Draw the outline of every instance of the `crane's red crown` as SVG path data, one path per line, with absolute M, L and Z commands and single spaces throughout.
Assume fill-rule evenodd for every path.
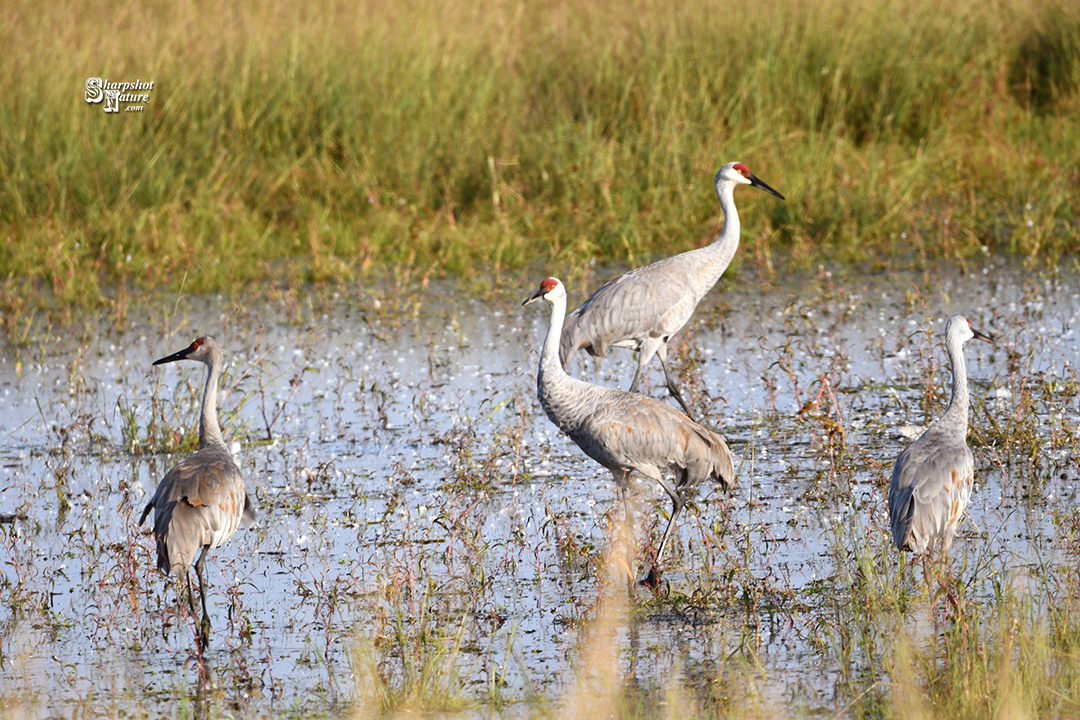
M 545 292 L 549 292 L 555 289 L 559 283 L 559 282 L 556 278 L 550 277 L 541 282 L 541 287 Z
M 749 168 L 745 165 L 741 163 L 737 163 L 732 167 L 743 176 L 749 179 L 751 175 Z
M 189 351 L 194 351 L 198 349 L 202 345 L 204 341 L 204 337 L 200 337 L 193 341 L 193 342 L 189 348 Z

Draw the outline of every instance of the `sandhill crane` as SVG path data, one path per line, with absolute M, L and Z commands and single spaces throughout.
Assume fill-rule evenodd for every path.
M 708 246 L 664 259 L 650 265 L 630 271 L 607 283 L 594 293 L 567 319 L 560 341 L 560 358 L 564 369 L 579 349 L 584 349 L 591 355 L 605 358 L 609 347 L 627 348 L 639 352 L 637 370 L 629 391 L 636 393 L 647 365 L 655 353 L 660 358 L 669 391 L 690 416 L 691 411 L 669 369 L 666 358 L 668 339 L 688 322 L 702 298 L 715 284 L 728 266 L 738 246 L 740 231 L 740 221 L 734 202 L 733 189 L 738 185 L 753 185 L 781 199 L 782 195 L 752 174 L 745 164 L 733 162 L 722 166 L 715 178 L 715 187 L 725 218 L 724 228 L 720 236 Z
M 241 523 L 250 524 L 256 519 L 241 473 L 222 438 L 216 411 L 218 382 L 223 356 L 220 346 L 210 337 L 200 337 L 182 350 L 152 363 L 158 365 L 184 360 L 200 361 L 207 366 L 207 376 L 202 399 L 198 451 L 168 472 L 159 484 L 154 495 L 146 506 L 139 521 L 140 526 L 154 508 L 154 534 L 158 554 L 157 567 L 168 575 L 173 567 L 182 567 L 188 587 L 188 604 L 194 619 L 195 611 L 189 570 L 197 550 L 201 549 L 195 567 L 200 586 L 202 617 L 197 633 L 200 649 L 207 646 L 210 628 L 205 596 L 204 563 L 207 551 L 222 544 L 235 532 Z
M 968 422 L 969 396 L 962 344 L 973 338 L 993 343 L 991 338 L 973 329 L 966 318 L 956 315 L 950 319 L 946 329 L 946 344 L 952 367 L 953 379 L 952 397 L 945 413 L 899 455 L 894 466 L 888 498 L 888 510 L 893 541 L 899 549 L 923 555 L 932 554 L 938 549 L 944 555 L 951 545 L 960 519 L 970 499 L 974 474 L 974 459 L 966 441 Z
M 727 492 L 735 484 L 732 457 L 723 439 L 714 432 L 694 422 L 666 403 L 645 396 L 589 384 L 567 375 L 558 356 L 558 345 L 566 310 L 566 293 L 561 281 L 550 277 L 541 283 L 538 291 L 525 301 L 524 306 L 541 298 L 552 306 L 550 322 L 541 355 L 537 379 L 538 397 L 549 419 L 565 433 L 590 457 L 612 472 L 621 495 L 625 492 L 632 472 L 654 479 L 672 499 L 673 507 L 652 567 L 644 582 L 651 586 L 657 585 L 659 561 L 677 516 L 687 496 L 701 480 L 716 478 Z M 662 479 L 661 469 L 666 467 L 674 473 L 674 485 Z

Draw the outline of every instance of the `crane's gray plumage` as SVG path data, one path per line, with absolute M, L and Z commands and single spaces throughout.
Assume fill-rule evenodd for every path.
M 568 376 L 559 360 L 557 347 L 566 311 L 566 291 L 556 278 L 548 278 L 523 305 L 542 298 L 552 306 L 549 329 L 544 342 L 537 378 L 538 397 L 549 419 L 564 432 L 589 456 L 611 472 L 621 492 L 627 487 L 631 473 L 636 472 L 659 483 L 673 501 L 673 510 L 656 555 L 656 561 L 646 581 L 655 585 L 660 558 L 676 518 L 686 500 L 685 496 L 703 480 L 715 478 L 727 492 L 734 486 L 734 470 L 732 457 L 723 439 L 716 433 L 694 422 L 669 405 L 648 397 L 593 385 Z M 666 482 L 660 473 L 664 467 L 674 472 L 674 483 Z
M 715 284 L 728 266 L 738 246 L 740 223 L 733 196 L 735 185 L 753 185 L 783 199 L 781 194 L 754 176 L 744 164 L 733 162 L 723 166 L 715 177 L 715 186 L 725 218 L 724 228 L 719 238 L 706 247 L 674 256 L 626 273 L 601 287 L 567 318 L 560 341 L 560 359 L 564 369 L 579 349 L 584 349 L 591 355 L 606 358 L 609 347 L 623 347 L 639 352 L 637 369 L 629 392 L 637 392 L 645 368 L 654 354 L 659 356 L 669 390 L 689 416 L 690 410 L 668 367 L 666 353 L 668 339 L 688 322 L 702 298 Z
M 216 411 L 217 387 L 223 356 L 220 346 L 211 337 L 201 337 L 183 350 L 153 362 L 158 365 L 186 359 L 203 362 L 208 372 L 202 400 L 198 451 L 168 472 L 162 480 L 142 513 L 139 524 L 143 523 L 150 511 L 154 510 L 153 532 L 158 552 L 157 567 L 168 575 L 174 567 L 182 568 L 188 582 L 189 606 L 194 614 L 189 568 L 194 562 L 199 580 L 203 615 L 200 627 L 200 644 L 206 646 L 210 625 L 206 606 L 203 568 L 206 552 L 226 541 L 243 524 L 254 522 L 255 516 L 241 473 L 222 438 Z
M 952 364 L 953 380 L 952 398 L 946 412 L 900 454 L 894 466 L 888 498 L 888 508 L 892 538 L 897 547 L 917 554 L 947 552 L 953 540 L 959 522 L 970 499 L 974 475 L 974 459 L 966 441 L 968 423 L 969 397 L 963 349 L 963 343 L 973 338 L 993 342 L 989 337 L 972 329 L 968 320 L 958 315 L 951 318 L 946 328 L 946 346 Z

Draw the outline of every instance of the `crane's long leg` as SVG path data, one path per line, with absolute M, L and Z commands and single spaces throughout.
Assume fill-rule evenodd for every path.
M 663 551 L 666 546 L 668 540 L 678 514 L 680 513 L 684 505 L 684 501 L 681 496 L 677 495 L 673 500 L 673 506 L 671 515 L 657 551 L 656 560 L 656 564 L 659 564 Z
M 640 359 L 643 355 L 643 353 L 639 353 L 639 363 L 632 383 L 628 391 L 632 393 L 637 393 L 639 385 L 644 373 L 644 364 L 640 362 Z
M 641 343 L 638 352 L 638 366 L 634 378 L 630 387 L 629 392 L 635 393 L 639 392 L 638 388 L 645 373 L 645 369 L 652 358 L 663 345 L 659 338 L 648 338 Z
M 204 545 L 195 566 L 200 585 L 200 593 L 202 612 L 199 635 L 199 641 L 201 648 L 205 649 L 208 646 L 209 634 L 211 627 L 206 605 L 204 571 L 204 564 L 206 555 L 209 549 L 209 545 Z M 194 608 L 192 611 L 194 617 Z
M 657 551 L 652 567 L 643 582 L 646 586 L 655 587 L 659 584 L 659 574 L 657 569 L 660 563 L 661 557 L 677 517 L 685 503 L 683 496 L 680 492 L 661 481 L 661 485 L 672 499 L 673 505 L 672 511 L 666 528 Z M 681 479 L 677 475 L 676 479 L 677 487 L 681 487 Z
M 187 593 L 188 605 L 192 618 L 196 618 L 196 614 L 193 595 L 194 591 L 190 576 L 190 568 L 185 568 L 185 581 L 187 588 Z
M 660 345 L 657 351 L 665 376 L 668 390 L 671 394 L 679 403 L 682 407 L 687 417 L 693 419 L 689 405 L 683 397 L 681 393 L 680 389 L 674 380 L 668 365 L 666 355 L 666 342 Z

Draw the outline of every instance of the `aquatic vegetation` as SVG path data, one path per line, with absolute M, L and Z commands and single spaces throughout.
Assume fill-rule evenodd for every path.
M 1076 653 L 1080 604 L 1080 377 L 1076 328 L 1080 312 L 1080 282 L 1074 274 L 1039 275 L 984 260 L 968 270 L 882 275 L 825 267 L 752 292 L 724 279 L 671 351 L 688 396 L 730 441 L 739 487 L 731 500 L 705 486 L 681 516 L 666 553 L 664 580 L 655 592 L 627 582 L 627 568 L 664 529 L 666 502 L 648 482 L 634 488 L 631 523 L 619 513 L 614 483 L 544 419 L 535 401 L 535 365 L 546 319 L 516 306 L 532 284 L 483 304 L 432 282 L 427 293 L 393 300 L 367 288 L 328 294 L 301 288 L 234 301 L 207 296 L 153 297 L 128 307 L 124 327 L 60 333 L 41 315 L 0 352 L 0 387 L 7 419 L 0 444 L 0 710 L 5 715 L 265 714 L 322 717 L 453 713 L 588 717 L 862 715 L 980 717 L 996 713 L 1067 715 L 1080 711 Z M 177 604 L 175 583 L 154 570 L 153 541 L 136 520 L 156 482 L 185 453 L 203 375 L 194 367 L 165 380 L 149 363 L 197 327 L 228 340 L 220 403 L 225 433 L 259 510 L 259 525 L 239 532 L 207 561 L 208 601 L 216 630 L 200 665 L 193 648 L 193 618 Z M 890 466 L 912 430 L 943 412 L 950 379 L 939 347 L 946 318 L 959 310 L 996 337 L 997 346 L 968 347 L 976 489 L 946 566 L 955 607 L 891 546 L 885 504 Z M 620 387 L 634 368 L 625 352 L 600 364 L 579 357 L 570 369 L 593 382 Z M 643 388 L 664 399 L 663 374 L 654 367 Z

